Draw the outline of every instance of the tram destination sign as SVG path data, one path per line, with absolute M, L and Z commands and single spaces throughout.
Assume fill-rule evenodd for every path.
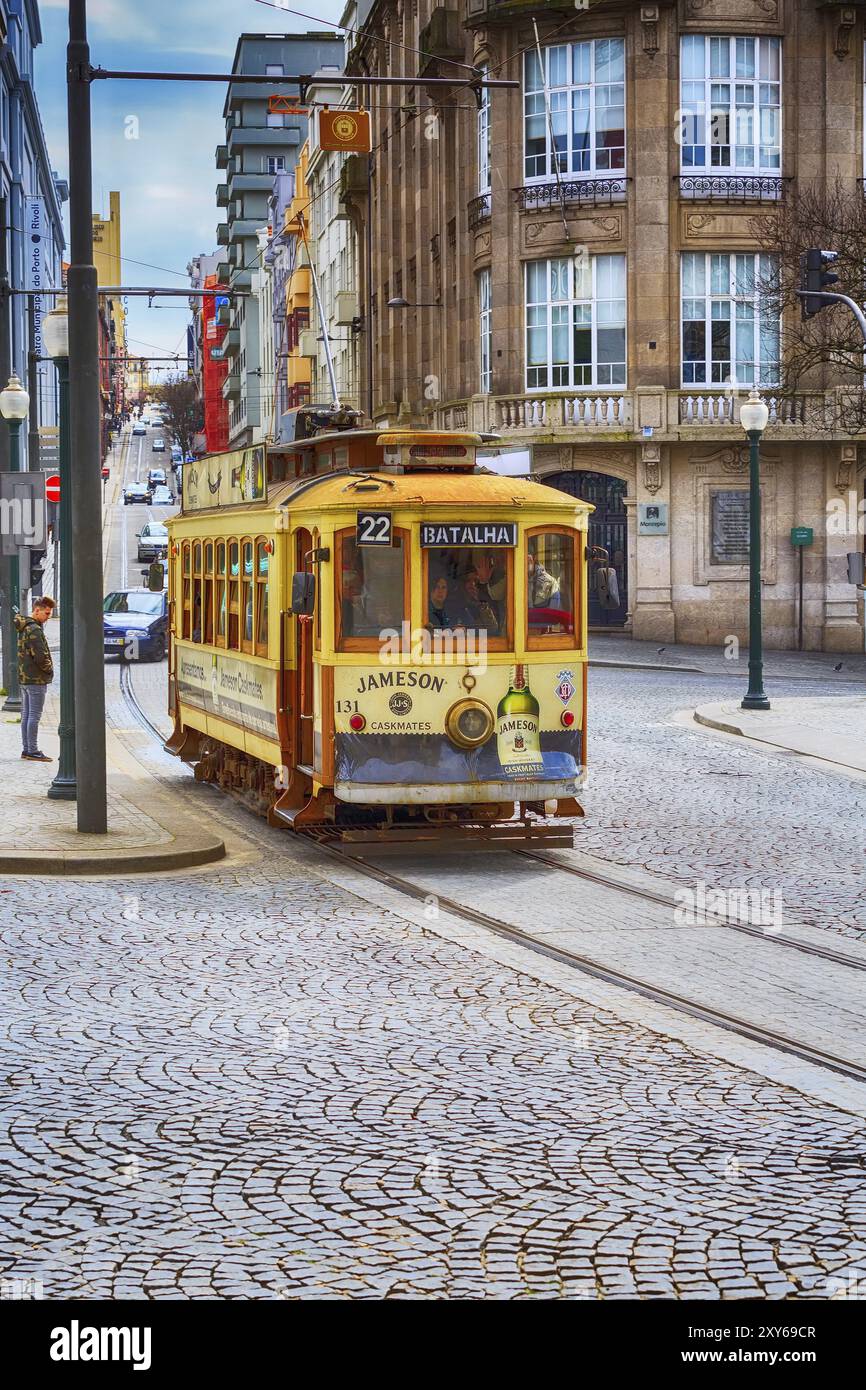
M 461 546 L 484 547 L 515 547 L 517 543 L 517 524 L 497 522 L 447 523 L 421 523 L 421 548 L 457 547 Z

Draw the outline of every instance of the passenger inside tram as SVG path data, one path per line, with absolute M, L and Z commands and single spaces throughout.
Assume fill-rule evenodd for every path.
M 448 627 L 455 631 L 463 628 L 486 632 L 489 637 L 497 637 L 505 634 L 507 627 L 507 610 L 508 586 L 506 562 L 493 552 L 483 552 L 471 547 L 450 547 L 429 550 L 430 579 L 428 621 L 430 627 Z M 445 622 L 436 614 L 445 613 Z
M 454 607 L 454 602 L 449 593 L 449 581 L 444 575 L 440 575 L 432 581 L 429 592 L 428 609 L 428 625 L 431 629 L 450 630 L 460 630 L 462 626 Z
M 555 532 L 539 534 L 529 545 L 527 556 L 527 598 L 529 634 L 551 636 L 559 634 L 570 637 L 574 636 L 574 598 L 573 585 L 574 563 L 574 543 L 572 537 Z
M 474 567 L 465 572 L 462 578 L 463 617 L 466 626 L 477 631 L 485 631 L 492 636 L 500 635 L 500 621 L 493 603 L 484 593 L 478 572 Z

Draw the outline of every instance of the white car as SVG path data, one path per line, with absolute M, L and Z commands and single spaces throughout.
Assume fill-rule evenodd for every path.
M 154 487 L 151 499 L 152 506 L 173 506 L 175 500 L 170 488 L 165 485 L 158 485 Z
M 146 434 L 146 426 L 144 422 L 139 422 L 133 425 L 132 432 L 133 436 L 141 436 Z

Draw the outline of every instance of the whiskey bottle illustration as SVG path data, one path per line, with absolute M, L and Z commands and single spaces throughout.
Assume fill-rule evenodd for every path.
M 525 666 L 519 663 L 514 669 L 513 677 L 508 690 L 500 701 L 497 710 L 497 749 L 500 765 L 512 778 L 530 778 L 540 776 L 543 770 L 539 731 L 539 706 L 526 681 Z

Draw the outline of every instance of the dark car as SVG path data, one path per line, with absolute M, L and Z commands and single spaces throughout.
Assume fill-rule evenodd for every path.
M 143 587 L 109 593 L 104 600 L 103 610 L 104 652 L 106 656 L 116 655 L 123 660 L 161 660 L 166 653 L 168 622 L 168 601 L 166 593 L 153 592 Z
M 124 489 L 123 494 L 123 499 L 124 505 L 137 504 L 150 504 L 152 497 L 152 493 L 149 485 L 138 482 L 128 484 Z

